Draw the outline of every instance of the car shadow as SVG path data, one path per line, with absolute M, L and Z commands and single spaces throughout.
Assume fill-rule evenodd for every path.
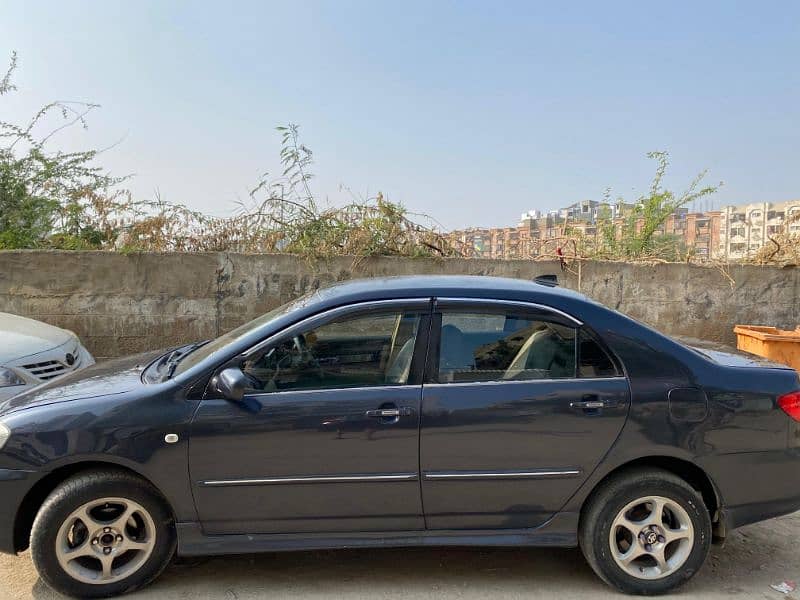
M 604 586 L 594 575 L 577 549 L 545 548 L 395 548 L 391 549 L 359 549 L 257 554 L 174 560 L 154 584 L 135 594 L 136 598 L 176 599 L 181 598 L 221 598 L 227 600 L 273 595 L 281 598 L 310 596 L 367 597 L 445 594 L 469 587 L 476 592 L 483 589 L 504 593 L 513 590 L 523 593 L 533 586 L 540 590 L 560 586 L 567 577 L 573 590 L 602 591 Z M 38 600 L 62 599 L 38 578 L 31 593 Z
M 178 561 L 163 575 L 163 584 L 168 588 L 185 589 L 185 584 L 204 573 L 211 575 L 215 589 L 245 597 L 257 591 L 271 592 L 282 597 L 314 595 L 327 592 L 340 597 L 371 595 L 405 596 L 418 594 L 425 597 L 435 592 L 444 594 L 468 587 L 476 591 L 482 589 L 510 590 L 516 588 L 522 591 L 533 586 L 543 589 L 563 583 L 565 577 L 582 589 L 603 589 L 577 549 L 509 548 L 441 548 L 357 549 L 221 557 L 195 562 Z
M 383 597 L 426 598 L 436 596 L 459 598 L 512 597 L 577 598 L 585 596 L 594 599 L 624 597 L 604 584 L 593 572 L 578 549 L 550 548 L 486 548 L 433 547 L 429 548 L 389 548 L 271 553 L 174 560 L 155 583 L 135 594 L 135 598 L 167 600 L 206 599 L 240 600 L 273 596 L 283 598 L 334 597 L 366 599 Z M 800 523 L 798 515 L 747 528 L 733 533 L 724 547 L 713 546 L 707 563 L 694 579 L 673 596 L 687 598 L 727 597 L 731 593 L 748 594 L 757 589 L 768 590 L 768 584 L 779 576 L 800 566 L 789 538 Z M 39 579 L 33 586 L 33 597 L 39 600 L 62 599 Z M 755 552 L 757 547 L 767 553 Z

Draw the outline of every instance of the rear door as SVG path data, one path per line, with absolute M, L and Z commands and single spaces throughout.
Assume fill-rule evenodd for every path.
M 629 386 L 619 367 L 598 339 L 577 320 L 545 307 L 490 301 L 439 300 L 433 319 L 431 354 L 423 393 L 420 450 L 423 504 L 428 529 L 526 528 L 539 526 L 556 513 L 592 472 L 615 441 L 624 424 L 629 406 Z

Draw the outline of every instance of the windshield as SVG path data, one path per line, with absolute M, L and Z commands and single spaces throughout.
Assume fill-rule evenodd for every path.
M 310 295 L 308 294 L 298 299 L 293 300 L 270 311 L 257 318 L 234 329 L 213 340 L 197 347 L 182 355 L 172 371 L 171 375 L 177 375 L 187 370 L 232 343 L 273 320 L 298 308 L 305 305 Z

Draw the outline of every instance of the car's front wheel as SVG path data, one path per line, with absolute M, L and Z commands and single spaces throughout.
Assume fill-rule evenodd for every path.
M 601 486 L 591 499 L 582 516 L 580 532 L 580 545 L 589 564 L 604 581 L 626 593 L 649 595 L 665 593 L 687 582 L 701 567 L 709 551 L 711 539 L 711 519 L 700 494 L 683 480 L 668 472 L 656 469 L 639 469 L 614 477 Z
M 150 484 L 128 473 L 116 471 L 93 471 L 79 474 L 69 479 L 56 488 L 44 502 L 33 524 L 30 543 L 33 562 L 41 578 L 54 589 L 66 595 L 83 598 L 95 598 L 113 596 L 137 589 L 147 584 L 160 574 L 174 553 L 176 540 L 172 516 L 164 501 Z

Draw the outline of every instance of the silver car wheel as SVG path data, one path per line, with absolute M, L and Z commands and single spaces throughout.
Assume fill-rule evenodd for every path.
M 59 564 L 68 575 L 83 583 L 102 585 L 120 581 L 138 571 L 151 555 L 155 546 L 156 530 L 154 522 L 148 511 L 136 502 L 123 498 L 102 498 L 84 504 L 70 514 L 58 530 L 55 550 Z
M 618 513 L 611 526 L 609 543 L 612 555 L 617 565 L 630 575 L 640 579 L 650 580 L 661 579 L 679 570 L 690 556 L 694 543 L 694 527 L 686 510 L 674 500 L 659 496 L 648 496 L 630 502 Z

